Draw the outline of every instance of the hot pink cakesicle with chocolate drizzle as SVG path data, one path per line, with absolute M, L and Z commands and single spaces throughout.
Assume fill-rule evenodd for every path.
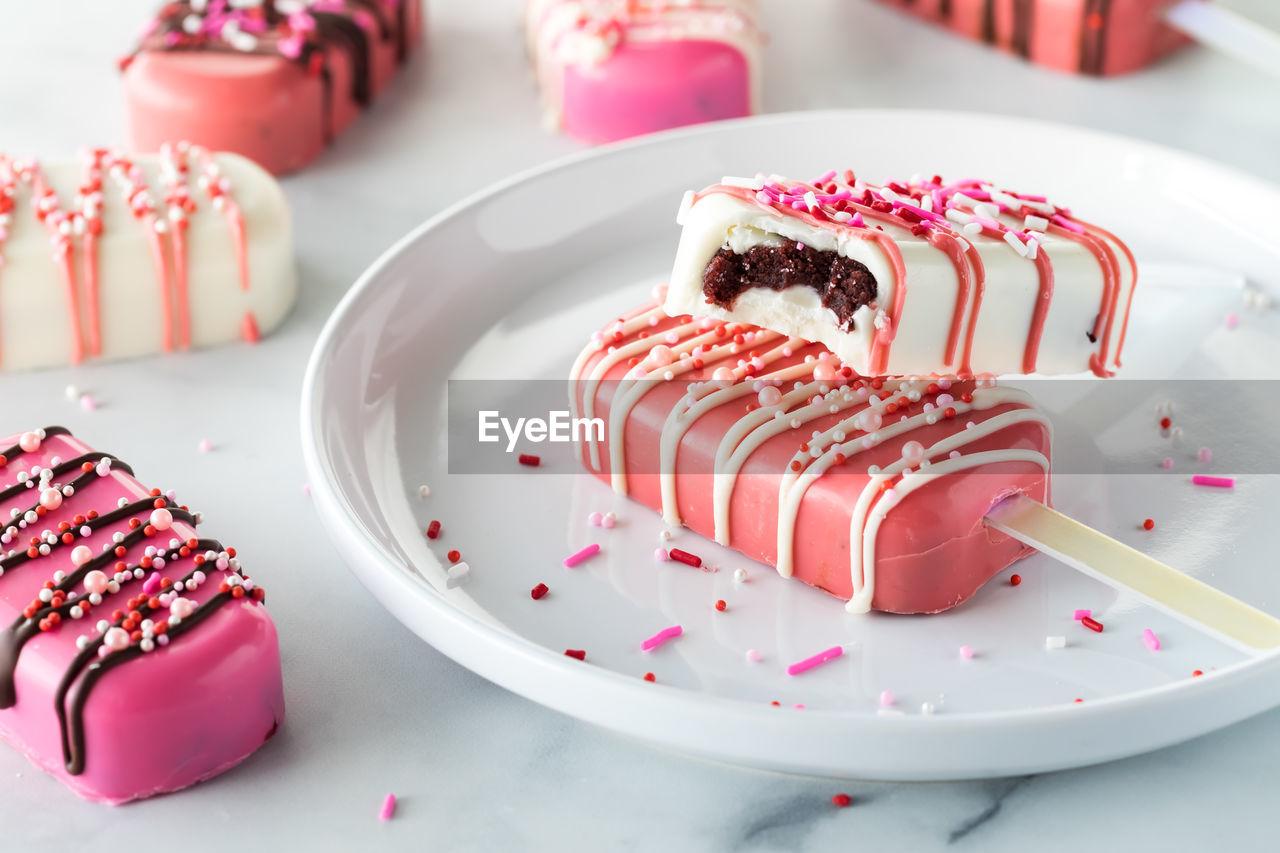
M 422 20 L 421 0 L 265 0 L 252 4 L 207 0 L 166 3 L 146 28 L 137 50 L 122 62 L 128 125 L 133 148 L 153 152 L 167 139 L 193 139 L 211 148 L 239 153 L 277 174 L 301 168 L 321 153 L 327 143 L 348 126 L 386 85 L 420 39 Z
M 258 166 L 235 154 L 214 154 L 196 145 L 164 144 L 159 155 L 132 157 L 103 149 L 88 150 L 79 161 L 44 162 L 0 154 L 0 370 L 58 366 L 93 359 L 115 359 L 212 345 L 242 339 L 253 342 L 282 323 L 296 295 L 288 206 L 278 184 Z
M 1105 377 L 1119 368 L 1136 276 L 1134 257 L 1116 236 L 1037 195 L 1007 191 L 980 179 L 945 181 L 939 176 L 879 185 L 832 171 L 809 183 L 779 177 L 731 178 L 686 197 L 676 220 L 684 226 L 664 307 L 671 316 L 700 315 L 755 325 L 822 343 L 861 376 L 1095 373 Z
M 264 591 L 244 574 L 235 550 L 196 533 L 199 516 L 156 489 L 146 489 L 123 461 L 92 449 L 60 427 L 48 427 L 0 441 L 0 736 L 86 799 L 116 804 L 183 788 L 221 773 L 245 759 L 276 732 L 284 713 L 277 631 L 262 605 Z
M 1190 42 L 1188 38 L 1166 24 L 1162 15 L 1177 0 L 881 0 L 879 1 L 947 27 L 958 33 L 1057 70 L 1093 75 L 1112 75 L 1136 71 Z
M 602 143 L 673 127 L 748 115 L 756 110 L 760 93 L 760 36 L 755 0 L 689 0 L 677 4 L 642 0 L 529 0 L 527 7 L 528 46 L 542 94 L 546 122 L 585 142 Z
M 571 369 L 570 394 L 575 416 L 604 419 L 604 441 L 589 431 L 582 458 L 589 469 L 622 493 L 660 511 L 669 524 L 682 525 L 848 601 L 850 611 L 938 612 L 964 601 L 993 575 L 1032 550 L 983 524 L 989 508 L 1015 493 L 1048 502 L 1051 434 L 1050 422 L 1025 393 L 983 381 L 860 377 L 819 345 L 749 325 L 668 314 L 656 303 L 619 319 L 595 335 Z

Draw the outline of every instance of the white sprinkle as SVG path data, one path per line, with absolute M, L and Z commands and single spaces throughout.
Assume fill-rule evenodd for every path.
M 1051 650 L 1063 649 L 1066 644 L 1066 640 L 1065 636 L 1056 635 L 1052 636 L 1047 636 L 1045 640 L 1045 645 L 1046 649 Z
M 1022 256 L 1025 257 L 1028 255 L 1028 248 L 1018 237 L 1013 231 L 1006 231 L 1004 234 L 1004 240 Z
M 748 575 L 745 569 L 739 568 L 734 571 L 733 576 L 735 582 L 740 584 L 746 582 L 748 578 Z
M 429 497 L 431 493 L 431 490 L 429 486 L 424 484 L 418 487 L 418 494 L 420 499 L 425 499 Z
M 1024 219 L 1024 226 L 1028 229 L 1032 229 L 1040 231 L 1046 231 L 1049 225 L 1049 220 L 1039 216 L 1028 214 Z
M 763 179 L 759 177 L 751 178 L 732 176 L 724 176 L 721 181 L 723 185 L 748 189 L 758 191 L 764 189 L 764 183 Z

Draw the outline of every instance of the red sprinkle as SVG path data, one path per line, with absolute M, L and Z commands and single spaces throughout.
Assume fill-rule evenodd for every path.
M 1171 418 L 1167 417 L 1163 417 L 1160 422 L 1161 429 L 1169 429 L 1172 423 Z
M 460 561 L 461 557 L 460 552 L 456 550 L 450 550 L 446 555 L 450 562 L 456 563 Z
M 426 536 L 431 539 L 436 539 L 439 535 L 441 527 L 441 523 L 437 520 L 432 520 L 429 524 L 426 530 Z
M 1203 675 L 1203 671 L 1198 669 L 1193 671 L 1192 676 L 1193 677 L 1198 677 Z
M 1095 632 L 1100 633 L 1104 630 L 1103 624 L 1090 616 L 1085 616 L 1080 621 L 1083 626 Z
M 1014 573 L 1010 578 L 1010 584 L 1013 586 L 1017 586 L 1021 584 L 1022 580 L 1021 575 Z
M 564 655 L 581 661 L 585 661 L 585 657 L 586 655 L 585 650 L 581 650 L 567 649 L 564 653 Z
M 520 454 L 518 460 L 520 464 L 533 467 L 539 466 L 541 461 L 539 456 L 531 454 Z
M 1155 524 L 1154 519 L 1148 518 L 1143 521 L 1142 526 L 1145 530 L 1149 531 L 1155 528 Z
M 848 794 L 840 793 L 832 796 L 832 802 L 836 807 L 843 808 L 848 806 L 852 803 L 852 799 Z
M 655 682 L 656 678 L 655 674 L 651 672 L 647 672 L 643 677 L 644 680 L 648 682 Z
M 727 603 L 723 600 L 717 600 L 714 605 L 716 610 L 722 612 L 727 609 Z
M 673 548 L 669 552 L 669 557 L 673 560 L 680 562 L 693 567 L 701 567 L 702 561 L 700 557 L 689 553 L 682 550 Z
M 545 596 L 549 592 L 549 587 L 544 583 L 539 583 L 534 587 L 533 587 L 530 594 L 532 599 L 539 600 Z

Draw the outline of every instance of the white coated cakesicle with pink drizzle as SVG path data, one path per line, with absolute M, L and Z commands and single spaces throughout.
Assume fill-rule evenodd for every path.
M 131 157 L 101 149 L 88 150 L 77 160 L 46 162 L 0 154 L 0 371 L 75 364 L 92 359 L 116 359 L 244 340 L 254 341 L 280 324 L 294 301 L 296 288 L 288 208 L 280 187 L 270 175 L 247 159 L 180 143 L 168 146 L 158 155 Z
M 1134 257 L 1119 238 L 1039 196 L 1008 192 L 978 179 L 947 182 L 937 177 L 878 185 L 833 171 L 810 183 L 777 177 L 733 178 L 685 197 L 677 221 L 684 227 L 664 308 L 672 316 L 691 315 L 752 324 L 823 344 L 860 375 L 939 374 L 945 375 L 1111 373 L 1118 369 L 1136 277 Z

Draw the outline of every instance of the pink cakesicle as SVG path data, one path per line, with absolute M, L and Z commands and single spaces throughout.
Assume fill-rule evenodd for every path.
M 651 304 L 604 328 L 580 355 L 570 374 L 574 417 L 603 418 L 606 438 L 583 445 L 584 463 L 618 492 L 661 511 L 668 524 L 680 524 L 848 601 L 850 611 L 939 612 L 963 602 L 996 573 L 1031 551 L 1013 539 L 987 528 L 982 519 L 989 508 L 1014 493 L 1048 501 L 1051 429 L 1046 417 L 1023 392 L 986 382 L 859 377 L 820 346 L 747 325 L 668 315 Z
M 196 533 L 199 515 L 136 480 L 129 466 L 115 457 L 94 450 L 59 427 L 49 427 L 0 441 L 0 563 L 0 736 L 86 799 L 117 804 L 183 788 L 221 773 L 244 760 L 276 732 L 285 715 L 276 628 L 261 604 L 265 593 L 244 573 L 234 550 Z
M 276 175 L 301 168 L 321 153 L 327 143 L 344 130 L 388 83 L 420 36 L 422 12 L 419 0 L 317 0 L 287 13 L 273 0 L 248 8 L 234 8 L 224 0 L 201 3 L 169 3 L 150 24 L 137 50 L 123 61 L 126 110 L 132 147 L 140 151 L 156 151 L 165 140 L 184 138 L 251 158 Z
M 678 4 L 651 4 L 619 0 L 587 6 L 568 0 L 529 0 L 527 19 L 529 48 L 541 88 L 547 122 L 584 142 L 602 143 L 673 127 L 750 115 L 759 97 L 759 34 L 754 0 L 699 0 Z
M 1172 0 L 879 0 L 881 2 L 938 23 L 972 39 L 982 41 L 1032 61 L 1058 70 L 1093 75 L 1115 75 L 1139 70 L 1190 41 L 1163 21 L 1162 13 L 1172 5 Z

